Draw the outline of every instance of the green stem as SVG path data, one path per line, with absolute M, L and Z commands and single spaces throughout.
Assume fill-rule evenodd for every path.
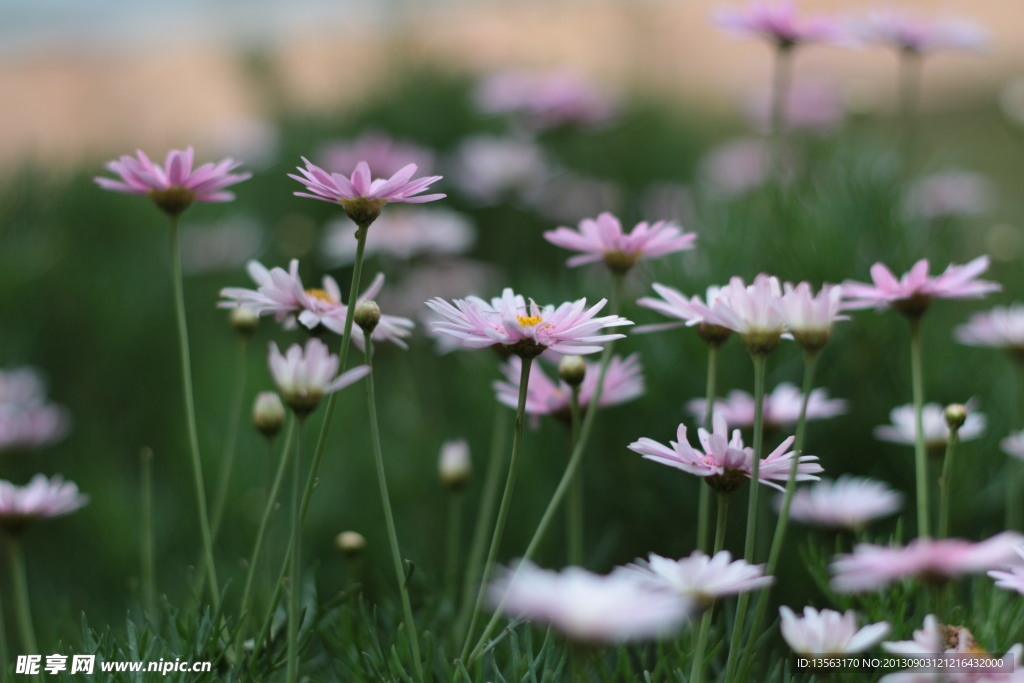
M 299 485 L 301 474 L 301 448 L 304 417 L 295 417 L 299 423 L 295 438 L 295 453 L 292 470 L 292 519 L 291 540 L 292 550 L 289 557 L 289 587 L 287 607 L 288 620 L 287 625 L 287 683 L 297 683 L 299 673 L 299 655 L 298 650 L 300 601 L 302 589 L 301 562 L 301 543 L 302 521 L 300 512 Z
M 569 491 L 568 512 L 567 516 L 568 530 L 569 564 L 576 566 L 583 566 L 583 543 L 584 505 L 583 476 L 581 471 L 573 480 Z M 578 439 L 580 424 L 579 386 L 574 386 L 570 394 L 571 431 L 570 442 L 570 455 Z
M 460 552 L 461 548 L 461 538 L 463 495 L 461 491 L 450 491 L 448 495 L 447 534 L 447 554 L 445 570 L 446 584 L 445 595 L 453 606 L 456 596 Z
M 212 603 L 215 609 L 219 607 L 220 595 L 213 555 L 213 546 L 200 453 L 193 392 L 189 342 L 184 298 L 178 217 L 170 216 L 172 264 L 176 317 L 187 428 L 191 457 L 191 461 L 197 500 L 197 505 L 207 578 L 209 580 Z
M 923 428 L 923 412 L 924 400 L 920 326 L 920 318 L 910 318 L 910 348 L 913 400 L 915 415 L 915 460 L 918 530 L 918 538 L 930 536 L 929 490 L 927 453 Z
M 497 403 L 486 477 L 472 541 L 469 552 L 469 560 L 463 580 L 459 611 L 456 621 L 455 633 L 460 640 L 467 638 L 466 629 L 469 620 L 474 590 L 482 572 L 487 531 L 491 527 L 497 495 L 504 455 L 509 412 L 504 405 Z
M 764 354 L 751 353 L 754 367 L 754 403 L 755 409 L 753 433 L 753 454 L 748 505 L 744 559 L 753 565 L 756 545 L 756 529 L 758 502 L 760 461 L 763 453 L 763 407 L 767 358 Z M 749 598 L 749 593 L 742 593 L 738 598 L 735 620 L 729 646 L 729 652 L 724 680 L 732 680 L 731 675 L 736 666 L 741 647 L 741 641 Z
M 697 642 L 694 650 L 690 678 L 691 683 L 702 683 L 705 674 L 704 665 L 705 650 L 714 612 L 714 603 L 711 604 L 703 614 L 699 630 Z M 713 555 L 717 555 L 724 547 L 725 534 L 730 494 L 725 492 L 718 492 L 718 499 L 716 529 Z M 703 485 L 710 490 L 711 486 Z
M 397 581 L 399 586 L 405 622 L 405 628 L 409 638 L 416 677 L 418 681 L 424 680 L 417 630 L 413 615 L 406 578 L 391 505 L 386 480 L 376 405 L 373 372 L 365 380 L 372 444 L 381 499 L 383 506 L 389 541 Z M 368 366 L 373 367 L 373 345 L 370 332 L 364 332 L 365 362 Z
M 1020 530 L 1024 521 L 1024 505 L 1020 493 L 1022 485 L 1022 464 L 1015 458 L 1009 458 L 1007 465 L 1007 471 L 1005 495 L 1005 528 L 1009 530 Z M 1016 431 L 1022 428 L 1022 408 L 1024 404 L 1024 359 L 1018 355 L 1013 358 L 1014 368 L 1014 405 L 1013 418 L 1011 423 Z
M 469 653 L 472 636 L 478 620 L 483 600 L 488 588 L 488 583 L 498 551 L 506 522 L 517 472 L 525 419 L 525 407 L 530 371 L 534 359 L 523 357 L 521 361 L 521 368 L 518 399 L 511 457 L 504 490 L 499 507 L 496 521 L 475 602 L 460 657 L 463 662 Z
M 946 449 L 940 483 L 940 503 L 938 533 L 940 539 L 947 538 L 949 534 L 949 520 L 951 512 L 951 491 L 952 487 L 953 463 L 959 441 L 959 427 L 951 427 Z
M 711 432 L 713 426 L 714 404 L 717 394 L 717 369 L 720 344 L 708 344 L 708 361 L 705 398 L 706 404 L 703 424 L 705 431 Z M 697 549 L 707 553 L 708 545 L 708 530 L 711 511 L 711 486 L 701 485 L 699 489 L 698 515 L 697 522 Z
M 770 168 L 774 171 L 777 181 L 781 186 L 785 178 L 783 158 L 783 149 L 786 133 L 786 113 L 790 84 L 792 75 L 793 49 L 787 46 L 780 46 L 775 52 L 772 81 L 771 125 L 771 164 Z
M 248 343 L 246 338 L 242 337 L 239 342 L 238 365 L 236 374 L 237 380 L 230 413 L 227 439 L 225 446 L 213 511 L 212 524 L 212 532 L 213 540 L 217 539 L 224 513 L 230 485 L 230 481 L 237 452 L 237 438 L 240 430 L 241 418 L 243 410 L 243 401 L 247 378 L 247 353 Z
M 913 51 L 904 50 L 899 53 L 899 111 L 900 126 L 899 137 L 903 153 L 903 159 L 907 170 L 913 167 L 916 143 L 917 121 L 922 79 L 922 60 L 920 54 Z
M 9 662 L 9 657 L 7 647 L 7 638 L 2 599 L 0 599 L 0 673 L 4 673 L 8 672 Z
M 16 536 L 9 536 L 9 556 L 14 598 L 15 613 L 20 634 L 23 651 L 29 654 L 34 654 L 40 652 L 37 646 L 31 611 L 26 575 L 24 555 L 20 541 Z
M 142 478 L 141 515 L 142 531 L 140 548 L 141 572 L 143 603 L 149 619 L 156 619 L 156 604 L 153 511 L 152 476 L 153 452 L 150 448 L 144 448 L 140 453 L 141 474 Z

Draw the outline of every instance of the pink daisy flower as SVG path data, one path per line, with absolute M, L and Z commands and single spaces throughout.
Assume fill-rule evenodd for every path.
M 576 230 L 564 226 L 544 233 L 544 238 L 557 246 L 582 253 L 569 259 L 566 264 L 571 267 L 602 261 L 615 273 L 624 273 L 631 269 L 638 260 L 654 258 L 668 254 L 693 249 L 696 233 L 683 233 L 679 227 L 667 221 L 659 221 L 652 224 L 645 221 L 637 224 L 630 233 L 624 232 L 621 222 L 611 213 L 603 212 L 596 219 L 584 218 Z
M 766 430 L 776 430 L 794 426 L 799 418 L 802 402 L 801 390 L 793 384 L 784 382 L 775 387 L 765 398 L 763 409 L 764 426 Z M 752 394 L 739 390 L 732 390 L 725 399 L 716 399 L 714 403 L 714 413 L 722 415 L 726 422 L 734 427 L 753 427 L 755 404 Z M 819 388 L 811 391 L 808 400 L 806 419 L 810 420 L 830 418 L 845 413 L 847 409 L 847 402 L 842 399 L 829 399 L 827 389 Z M 707 410 L 707 399 L 693 399 L 687 403 L 687 408 L 698 420 L 702 420 Z
M 66 515 L 79 509 L 88 503 L 88 497 L 80 493 L 77 485 L 72 482 L 66 482 L 58 475 L 50 479 L 41 474 L 36 474 L 26 486 L 20 487 L 8 481 L 0 481 L 0 527 L 11 533 L 19 532 L 36 520 Z
M 738 333 L 752 353 L 767 354 L 776 348 L 783 333 L 786 329 L 786 319 L 781 310 L 782 286 L 776 277 L 762 273 L 756 276 L 752 284 L 748 285 L 739 277 L 731 278 L 729 284 L 721 290 L 716 300 L 710 307 L 708 321 Z
M 252 177 L 250 173 L 231 174 L 241 164 L 229 158 L 217 163 L 207 163 L 193 170 L 194 151 L 191 146 L 184 150 L 173 150 L 168 153 L 164 165 L 154 164 L 141 150 L 137 150 L 135 157 L 124 155 L 117 161 L 110 161 L 105 167 L 119 176 L 118 180 L 101 177 L 93 179 L 102 188 L 119 192 L 149 196 L 160 209 L 173 216 L 177 216 L 194 201 L 207 202 L 223 202 L 233 200 L 234 194 L 223 189 Z
M 666 638 L 674 635 L 691 614 L 693 603 L 671 592 L 652 589 L 631 576 L 620 573 L 597 575 L 577 567 L 569 567 L 559 572 L 541 569 L 525 561 L 513 570 L 507 570 L 489 587 L 492 605 L 501 605 L 504 612 L 511 616 L 550 625 L 574 641 L 592 644 L 609 643 Z
M 511 352 L 524 357 L 533 357 L 548 349 L 558 353 L 582 355 L 601 351 L 603 343 L 624 337 L 624 334 L 598 334 L 603 328 L 631 325 L 631 321 L 616 315 L 595 317 L 607 302 L 603 299 L 590 308 L 586 308 L 586 299 L 555 305 L 540 306 L 532 301 L 528 304 L 523 296 L 514 294 L 512 288 L 506 288 L 500 298 L 495 298 L 488 302 L 477 297 L 455 300 L 453 305 L 439 298 L 432 299 L 425 303 L 443 319 L 432 324 L 432 330 L 458 339 L 463 346 L 471 348 L 484 348 L 496 345 L 507 346 Z
M 1017 563 L 1006 565 L 1005 570 L 991 570 L 987 572 L 988 576 L 995 580 L 995 585 L 1003 589 L 1015 591 L 1024 595 L 1024 564 Z M 1024 548 L 1019 547 L 1014 550 L 1023 563 L 1024 561 Z
M 317 158 L 323 161 L 323 167 L 347 170 L 352 170 L 362 161 L 366 162 L 372 175 L 379 178 L 393 176 L 410 163 L 415 163 L 417 168 L 425 170 L 434 164 L 434 152 L 415 144 L 395 139 L 378 131 L 370 131 L 350 140 L 329 142 L 320 148 Z
M 272 376 L 285 403 L 300 415 L 305 415 L 314 410 L 324 396 L 343 389 L 369 374 L 370 366 L 360 365 L 336 376 L 339 366 L 339 358 L 329 352 L 326 345 L 319 339 L 314 337 L 308 340 L 304 348 L 298 344 L 293 344 L 283 356 L 276 344 L 271 342 L 268 363 Z
M 570 415 L 570 397 L 573 389 L 563 380 L 551 378 L 536 362 L 531 368 L 525 407 L 526 413 L 533 415 L 554 415 L 567 420 Z M 613 356 L 606 372 L 600 400 L 600 407 L 616 405 L 630 401 L 642 395 L 644 391 L 644 382 L 638 353 L 627 357 Z M 517 357 L 510 357 L 501 369 L 507 381 L 496 381 L 493 385 L 499 402 L 514 409 L 518 407 L 519 383 L 522 361 Z M 584 378 L 579 388 L 579 404 L 581 409 L 588 408 L 597 386 L 600 373 L 600 363 L 587 363 Z
M 627 447 L 647 459 L 702 477 L 715 489 L 724 492 L 732 491 L 752 476 L 753 450 L 744 446 L 739 429 L 733 431 L 732 438 L 728 440 L 728 428 L 723 416 L 715 414 L 713 422 L 715 427 L 710 434 L 702 428 L 697 430 L 702 449 L 694 449 L 686 438 L 687 428 L 683 423 L 679 425 L 677 431 L 677 441 L 670 441 L 669 448 L 649 438 L 642 438 Z M 759 482 L 782 492 L 783 488 L 776 481 L 786 482 L 789 477 L 790 464 L 796 453 L 787 450 L 793 443 L 795 437 L 788 437 L 768 456 L 759 462 Z M 802 455 L 798 457 L 797 481 L 818 480 L 817 474 L 823 471 L 816 456 Z
M 797 617 L 790 608 L 783 605 L 780 609 L 781 622 L 780 629 L 783 637 L 794 652 L 805 655 L 833 655 L 863 652 L 876 646 L 889 634 L 890 626 L 885 622 L 880 622 L 858 629 L 856 615 L 851 609 L 842 614 L 834 610 L 824 609 L 820 611 L 808 606 L 804 608 L 802 617 Z
M 834 322 L 848 320 L 848 316 L 840 314 L 842 287 L 825 284 L 816 295 L 812 293 L 810 283 L 802 282 L 794 286 L 790 283 L 783 283 L 784 292 L 777 305 L 787 329 L 786 337 L 795 339 L 806 351 L 819 351 L 830 339 Z
M 668 317 L 677 319 L 681 322 L 647 325 L 637 328 L 637 332 L 648 332 L 687 326 L 697 326 L 700 336 L 710 344 L 717 345 L 725 341 L 732 334 L 731 330 L 716 323 L 712 309 L 722 292 L 722 287 L 708 286 L 705 299 L 695 296 L 688 298 L 676 289 L 655 282 L 652 287 L 662 298 L 645 297 L 636 301 L 639 305 L 650 308 Z
M 767 39 L 780 48 L 791 48 L 799 44 L 819 42 L 824 43 L 841 43 L 844 38 L 844 33 L 839 23 L 832 19 L 821 17 L 802 19 L 797 16 L 795 4 L 790 0 L 778 0 L 771 2 L 764 0 L 753 0 L 745 9 L 725 9 L 717 11 L 714 15 L 715 23 L 738 37 L 756 39 Z
M 975 23 L 966 20 L 949 18 L 925 20 L 903 11 L 888 10 L 872 12 L 863 20 L 853 23 L 851 28 L 857 38 L 866 42 L 890 47 L 900 51 L 916 54 L 923 54 L 943 50 L 958 50 L 981 52 L 985 50 L 988 38 L 984 29 Z
M 791 499 L 790 518 L 809 525 L 835 529 L 861 529 L 870 521 L 893 514 L 900 509 L 903 496 L 880 481 L 844 475 L 835 480 L 823 480 L 807 487 L 799 487 Z M 783 500 L 779 497 L 775 508 L 781 509 Z
M 1018 354 L 1024 355 L 1024 304 L 1016 303 L 1006 307 L 997 307 L 989 311 L 973 314 L 967 323 L 957 327 L 953 333 L 959 343 L 975 346 L 1000 348 Z
M 1001 285 L 976 278 L 988 268 L 989 262 L 988 256 L 981 256 L 964 265 L 951 265 L 941 274 L 933 277 L 929 276 L 929 262 L 925 259 L 918 261 L 913 268 L 899 279 L 883 264 L 877 263 L 871 268 L 872 284 L 849 281 L 843 283 L 844 309 L 851 310 L 873 307 L 880 309 L 892 307 L 910 317 L 920 317 L 934 299 L 971 299 L 982 298 L 988 293 L 1001 290 Z
M 1012 560 L 1016 549 L 1024 543 L 1024 536 L 1008 530 L 979 543 L 958 539 L 940 539 L 920 538 L 912 541 L 905 547 L 888 547 L 865 544 L 856 545 L 853 553 L 838 556 L 831 564 L 832 586 L 837 592 L 854 593 L 875 590 L 902 579 L 914 577 L 939 582 L 945 581 L 963 574 L 978 573 L 995 568 Z
M 420 194 L 442 176 L 432 176 L 411 180 L 417 169 L 417 164 L 409 163 L 388 179 L 372 179 L 368 163 L 360 161 L 350 177 L 337 173 L 329 173 L 302 157 L 306 168 L 298 167 L 299 175 L 289 174 L 289 177 L 305 185 L 308 192 L 294 192 L 295 196 L 305 197 L 340 204 L 359 227 L 366 227 L 378 217 L 383 206 L 388 203 L 424 203 L 445 198 L 445 194 Z
M 741 559 L 733 561 L 729 551 L 723 550 L 711 557 L 700 551 L 694 551 L 689 557 L 673 560 L 651 553 L 647 560 L 640 559 L 616 571 L 630 575 L 653 588 L 667 590 L 696 601 L 705 607 L 721 597 L 759 590 L 772 584 L 774 577 L 764 575 L 764 565 L 752 565 Z
M 906 216 L 928 220 L 935 220 L 950 217 L 963 217 L 980 215 L 989 211 L 993 204 L 994 190 L 992 183 L 987 177 L 979 173 L 959 170 L 950 170 L 917 179 L 905 191 L 903 201 L 903 211 Z

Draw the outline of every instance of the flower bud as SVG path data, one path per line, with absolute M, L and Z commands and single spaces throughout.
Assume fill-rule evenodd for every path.
M 966 407 L 961 404 L 951 404 L 945 408 L 945 419 L 948 426 L 951 431 L 955 431 L 962 427 L 966 420 L 968 412 Z
M 581 356 L 575 355 L 568 355 L 563 357 L 559 364 L 558 370 L 560 378 L 572 387 L 578 387 L 584 380 L 586 373 L 586 365 L 584 360 Z
M 354 314 L 354 321 L 366 334 L 371 334 L 378 324 L 381 317 L 381 310 L 376 302 L 363 300 L 357 303 Z
M 439 462 L 439 476 L 445 487 L 452 491 L 458 491 L 465 487 L 471 476 L 472 471 L 468 443 L 463 439 L 447 441 L 442 445 Z
M 229 319 L 232 326 L 239 334 L 245 337 L 251 336 L 258 326 L 259 318 L 258 314 L 252 309 L 244 306 L 240 306 L 231 310 Z
M 253 425 L 269 439 L 273 438 L 280 430 L 283 424 L 285 416 L 284 406 L 278 394 L 271 392 L 262 392 L 256 396 L 253 411 Z
M 352 531 L 345 531 L 338 534 L 335 539 L 335 544 L 338 549 L 347 556 L 351 558 L 359 556 L 364 550 L 366 543 L 364 536 L 358 532 Z

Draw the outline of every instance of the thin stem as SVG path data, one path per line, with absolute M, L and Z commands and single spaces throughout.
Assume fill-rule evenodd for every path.
M 299 634 L 299 612 L 302 587 L 301 566 L 301 543 L 302 521 L 300 512 L 299 485 L 301 474 L 301 456 L 302 430 L 304 418 L 296 416 L 296 421 L 300 422 L 295 437 L 295 456 L 293 460 L 292 475 L 292 520 L 291 539 L 292 551 L 289 557 L 289 589 L 287 607 L 288 620 L 287 625 L 287 683 L 294 683 L 298 680 L 299 668 L 298 638 Z
M 153 510 L 152 475 L 153 451 L 148 448 L 144 448 L 140 453 L 140 462 L 142 483 L 141 504 L 141 517 L 142 529 L 140 549 L 141 574 L 143 602 L 148 618 L 156 619 L 156 583 L 155 576 Z
M 487 531 L 491 527 L 505 451 L 505 443 L 509 412 L 504 405 L 496 402 L 496 409 L 489 460 L 473 537 L 468 555 L 469 559 L 463 581 L 459 612 L 456 622 L 455 633 L 460 640 L 468 637 L 465 631 L 469 619 L 473 596 L 473 591 L 482 572 Z
M 473 610 L 469 626 L 460 656 L 464 662 L 469 652 L 472 636 L 478 620 L 481 608 L 506 523 L 517 472 L 525 419 L 525 408 L 532 358 L 522 358 L 518 399 L 511 457 L 505 487 L 498 510 L 497 517 Z
M 714 609 L 714 603 L 712 603 L 703 614 L 699 629 L 697 642 L 694 650 L 690 678 L 691 683 L 702 683 L 704 676 L 704 661 L 706 645 L 712 621 Z M 721 551 L 724 546 L 725 531 L 728 514 L 728 506 L 730 498 L 730 493 L 718 492 L 718 500 L 714 555 Z
M 917 121 L 922 80 L 922 59 L 919 53 L 909 50 L 903 50 L 899 53 L 898 96 L 900 109 L 899 114 L 900 125 L 899 138 L 901 142 L 904 163 L 907 170 L 913 167 L 916 143 Z
M 1007 465 L 1007 471 L 1005 495 L 1005 528 L 1009 530 L 1020 530 L 1024 521 L 1024 503 L 1020 495 L 1022 484 L 1022 464 L 1015 458 L 1009 458 Z M 1015 430 L 1021 429 L 1022 425 L 1024 402 L 1024 359 L 1016 354 L 1013 359 L 1014 371 L 1014 409 L 1011 424 Z
M 424 680 L 417 630 L 413 615 L 394 519 L 387 486 L 384 465 L 376 407 L 373 372 L 365 380 L 372 444 L 381 499 L 383 507 L 394 568 L 400 592 L 405 622 L 405 629 L 409 638 L 415 672 L 417 681 Z M 373 345 L 370 332 L 364 332 L 365 363 L 373 368 Z
M 445 569 L 446 584 L 445 596 L 453 605 L 456 598 L 456 592 L 461 544 L 462 510 L 463 506 L 463 496 L 461 491 L 450 491 L 448 495 L 447 524 L 447 555 Z
M 920 326 L 920 318 L 910 318 L 910 344 L 912 387 L 915 416 L 915 460 L 918 530 L 918 537 L 930 537 L 928 466 L 925 439 L 923 428 L 923 412 L 924 400 Z
M 782 184 L 785 177 L 783 155 L 786 132 L 786 115 L 790 84 L 792 75 L 793 49 L 789 46 L 779 46 L 775 52 L 772 81 L 771 126 L 771 166 L 780 185 Z
M 0 599 L 0 672 L 7 672 L 9 665 L 9 657 L 7 647 L 7 637 L 4 616 L 2 599 Z
M 713 426 L 714 404 L 717 393 L 717 369 L 720 344 L 708 344 L 708 361 L 706 382 L 704 427 L 705 431 L 711 432 Z M 711 511 L 711 494 L 712 490 L 710 486 L 702 485 L 699 489 L 699 495 L 697 525 L 697 548 L 702 551 L 707 552 L 708 546 L 708 530 Z
M 211 529 L 207 509 L 206 493 L 202 469 L 194 402 L 188 332 L 184 298 L 178 217 L 173 215 L 170 219 L 171 231 L 171 245 L 176 317 L 187 428 L 196 495 L 197 505 L 207 578 L 209 580 L 212 603 L 215 609 L 219 607 L 220 594 L 214 561 Z
M 21 546 L 20 539 L 14 536 L 9 536 L 9 552 L 10 568 L 13 587 L 15 613 L 24 652 L 31 654 L 40 652 L 37 646 L 31 611 L 26 575 L 24 554 Z
M 567 521 L 568 529 L 569 565 L 582 566 L 583 561 L 584 505 L 583 476 L 581 470 L 572 481 L 569 494 Z M 579 435 L 580 423 L 579 386 L 574 386 L 570 394 L 571 431 L 570 442 L 570 456 Z
M 243 404 L 247 378 L 247 356 L 248 342 L 244 335 L 239 341 L 237 377 L 229 421 L 227 438 L 222 459 L 222 467 L 220 472 L 213 510 L 212 523 L 212 536 L 215 541 L 219 532 L 230 487 L 230 482 L 237 451 L 237 439 L 240 429 Z
M 754 353 L 752 357 L 754 368 L 754 403 L 755 409 L 753 433 L 753 454 L 748 505 L 744 559 L 753 565 L 756 545 L 756 530 L 760 464 L 763 448 L 763 407 L 767 359 L 764 354 Z M 725 676 L 726 681 L 731 680 L 731 674 L 734 670 L 741 650 L 740 646 L 749 598 L 749 593 L 743 593 L 738 597 L 735 621 L 729 645 L 729 652 Z
M 955 427 L 951 426 L 944 459 L 943 468 L 939 484 L 940 488 L 940 502 L 938 532 L 938 539 L 947 538 L 949 534 L 949 520 L 951 512 L 951 500 L 952 478 L 954 467 L 953 463 L 959 442 L 959 426 Z

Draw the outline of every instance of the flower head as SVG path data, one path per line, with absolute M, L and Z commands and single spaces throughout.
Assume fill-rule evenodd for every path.
M 884 483 L 869 479 L 842 475 L 836 481 L 824 480 L 796 490 L 791 501 L 790 518 L 806 524 L 829 528 L 861 529 L 872 520 L 893 514 L 901 508 L 902 495 L 898 492 L 888 488 Z M 777 502 L 777 507 L 781 508 L 781 497 Z
M 710 308 L 711 318 L 708 322 L 714 322 L 739 334 L 752 354 L 766 354 L 775 349 L 786 327 L 786 320 L 781 310 L 782 288 L 777 278 L 763 273 L 756 276 L 752 284 L 748 285 L 740 277 L 733 277 Z
M 831 655 L 862 652 L 875 646 L 882 641 L 889 632 L 889 624 L 885 622 L 875 623 L 858 630 L 856 615 L 851 609 L 843 614 L 836 611 L 827 609 L 819 611 L 808 606 L 803 609 L 803 617 L 798 617 L 786 606 L 780 607 L 781 623 L 780 627 L 783 637 L 794 652 L 806 655 Z
M 548 624 L 575 641 L 590 644 L 611 643 L 672 637 L 691 613 L 691 602 L 671 592 L 652 589 L 631 576 L 618 573 L 603 576 L 591 573 L 578 567 L 569 567 L 559 572 L 540 569 L 524 561 L 516 569 L 506 570 L 490 587 L 491 602 L 512 616 Z
M 503 199 L 521 200 L 534 197 L 542 191 L 552 173 L 549 161 L 542 147 L 529 139 L 477 135 L 465 139 L 456 150 L 452 177 L 460 190 L 473 199 L 485 203 L 493 203 Z
M 254 427 L 270 440 L 280 431 L 284 423 L 285 417 L 285 408 L 278 393 L 265 391 L 258 394 L 254 402 L 252 418 Z
M 471 348 L 482 348 L 498 345 L 507 346 L 511 352 L 524 357 L 533 357 L 548 349 L 558 353 L 583 355 L 600 351 L 604 342 L 625 337 L 621 334 L 595 334 L 605 328 L 633 324 L 628 320 L 617 315 L 594 317 L 607 304 L 604 299 L 587 309 L 586 299 L 555 305 L 540 306 L 531 301 L 528 305 L 523 296 L 514 294 L 512 288 L 506 288 L 500 298 L 495 298 L 488 302 L 477 297 L 455 300 L 453 305 L 439 298 L 432 299 L 425 303 L 444 320 L 432 323 L 432 330 L 458 339 L 462 345 Z
M 1024 537 L 1015 532 L 1006 531 L 979 543 L 958 539 L 934 540 L 926 537 L 915 539 L 903 548 L 860 544 L 855 547 L 853 553 L 838 556 L 831 564 L 832 586 L 836 591 L 846 593 L 865 592 L 881 588 L 895 581 L 912 577 L 942 582 L 963 574 L 976 573 L 995 568 L 1012 560 L 1016 549 L 1024 542 Z
M 389 178 L 372 179 L 369 166 L 365 161 L 360 161 L 350 177 L 337 173 L 329 173 L 302 157 L 306 168 L 298 167 L 299 175 L 289 174 L 289 177 L 305 185 L 308 192 L 295 192 L 295 196 L 306 197 L 339 204 L 345 209 L 351 219 L 361 228 L 367 227 L 378 217 L 384 204 L 397 202 L 414 203 L 423 203 L 445 198 L 445 194 L 419 194 L 442 177 L 434 176 L 411 180 L 418 167 L 415 163 L 409 163 Z
M 409 163 L 415 163 L 418 168 L 424 170 L 431 168 L 434 162 L 434 155 L 431 151 L 413 143 L 397 140 L 377 131 L 369 131 L 351 140 L 330 142 L 321 147 L 316 158 L 324 162 L 323 167 L 344 170 L 353 170 L 362 161 L 366 162 L 372 175 L 379 178 L 393 176 Z
M 723 288 L 715 286 L 708 287 L 705 299 L 695 296 L 688 299 L 678 290 L 655 282 L 652 286 L 662 298 L 645 297 L 637 300 L 638 304 L 652 309 L 682 322 L 649 325 L 638 328 L 636 332 L 643 332 L 667 329 L 683 326 L 697 326 L 700 336 L 711 345 L 720 345 L 732 334 L 732 330 L 716 323 L 712 309 L 721 293 Z
M 989 311 L 973 314 L 967 323 L 957 327 L 954 332 L 955 338 L 960 342 L 968 345 L 1000 348 L 1024 357 L 1024 304 L 1017 303 L 1007 307 L 997 307 Z
M 558 246 L 582 253 L 569 259 L 566 264 L 571 267 L 602 261 L 615 273 L 623 273 L 631 269 L 639 259 L 647 259 L 691 249 L 696 238 L 696 233 L 683 233 L 679 227 L 669 222 L 659 221 L 652 224 L 645 221 L 637 224 L 630 233 L 624 232 L 621 222 L 611 213 L 603 212 L 596 219 L 584 218 L 576 231 L 564 226 L 544 234 L 545 239 Z
M 0 481 L 0 527 L 11 533 L 17 533 L 36 520 L 66 515 L 79 509 L 88 503 L 88 497 L 80 493 L 78 487 L 72 482 L 66 482 L 58 475 L 50 479 L 41 474 L 36 474 L 26 486 L 20 487 L 8 481 Z
M 934 220 L 949 217 L 980 215 L 989 210 L 993 203 L 993 189 L 991 181 L 983 175 L 973 172 L 952 170 L 917 179 L 908 187 L 903 200 L 903 209 L 907 217 Z
M 184 150 L 173 150 L 168 153 L 164 165 L 155 164 L 141 150 L 137 150 L 136 157 L 122 156 L 119 160 L 109 162 L 105 167 L 119 176 L 119 180 L 101 177 L 93 178 L 101 188 L 131 194 L 148 195 L 161 210 L 172 216 L 176 216 L 186 209 L 193 201 L 208 202 L 224 202 L 234 199 L 234 194 L 224 191 L 225 188 L 250 178 L 250 173 L 231 174 L 241 164 L 229 158 L 217 163 L 207 163 L 193 170 L 194 151 L 191 146 Z
M 68 432 L 70 421 L 67 409 L 47 401 L 44 383 L 38 372 L 28 366 L 0 372 L 0 453 L 26 450 L 41 447 L 57 441 Z
M 797 17 L 795 4 L 790 0 L 754 0 L 744 9 L 726 9 L 718 11 L 714 16 L 715 24 L 742 38 L 767 39 L 783 50 L 801 44 L 818 42 L 825 43 L 837 43 L 842 41 L 844 37 L 840 24 L 834 20 L 822 17 L 803 19 Z
M 770 431 L 792 427 L 798 422 L 802 404 L 802 393 L 794 384 L 783 382 L 764 397 L 762 416 L 765 430 Z M 714 414 L 721 414 L 729 425 L 735 427 L 752 427 L 754 423 L 755 404 L 752 394 L 739 390 L 732 390 L 725 399 L 717 399 L 714 403 Z M 806 420 L 827 419 L 846 412 L 847 402 L 842 399 L 829 399 L 827 389 L 819 388 L 811 391 L 807 401 Z M 688 410 L 699 420 L 703 420 L 707 409 L 706 399 L 693 399 L 687 403 Z
M 685 424 L 679 424 L 677 431 L 677 441 L 670 441 L 669 448 L 648 438 L 642 438 L 629 445 L 629 449 L 641 454 L 645 458 L 705 478 L 709 485 L 720 491 L 733 491 L 743 480 L 752 477 L 753 449 L 744 446 L 739 430 L 733 430 L 732 439 L 728 439 L 728 428 L 724 417 L 716 414 L 714 418 L 714 429 L 711 433 L 699 428 L 698 433 L 701 449 L 694 449 L 687 440 Z M 791 462 L 797 454 L 786 450 L 792 445 L 794 438 L 790 437 L 785 440 L 767 457 L 761 460 L 759 466 L 759 482 L 779 490 L 784 490 L 776 481 L 787 481 Z M 816 456 L 802 454 L 798 459 L 796 481 L 818 480 L 816 474 L 823 471 Z
M 286 404 L 300 415 L 305 415 L 314 410 L 324 396 L 343 389 L 369 374 L 371 368 L 366 365 L 357 366 L 336 377 L 339 365 L 338 357 L 329 353 L 326 345 L 319 339 L 314 337 L 308 340 L 304 348 L 298 344 L 292 345 L 283 356 L 275 343 L 270 343 L 269 367 L 274 380 Z
M 830 338 L 835 321 L 848 320 L 848 316 L 840 315 L 840 308 L 842 297 L 842 290 L 840 286 L 823 285 L 817 295 L 813 295 L 809 283 L 802 282 L 794 286 L 790 282 L 783 285 L 784 292 L 777 305 L 787 329 L 787 335 L 791 337 L 806 350 L 810 352 L 820 350 Z
M 729 551 L 722 551 L 710 557 L 700 551 L 694 551 L 689 557 L 673 560 L 651 553 L 647 560 L 640 559 L 617 570 L 631 575 L 654 588 L 672 591 L 684 597 L 693 599 L 706 606 L 718 598 L 761 589 L 775 581 L 773 577 L 764 575 L 764 565 L 752 565 L 741 559 L 733 561 Z
M 872 284 L 849 281 L 843 284 L 844 308 L 848 310 L 868 308 L 873 306 L 879 309 L 893 307 L 911 318 L 921 316 L 934 299 L 969 299 L 982 298 L 988 293 L 1001 290 L 1001 285 L 976 278 L 988 268 L 989 262 L 988 256 L 981 256 L 964 265 L 951 265 L 941 274 L 933 277 L 929 276 L 929 262 L 925 259 L 918 261 L 913 268 L 899 279 L 883 264 L 877 263 L 871 268 Z
M 987 41 L 986 31 L 973 22 L 952 18 L 925 20 L 906 12 L 888 10 L 872 12 L 863 20 L 853 23 L 851 27 L 856 37 L 863 41 L 893 48 L 907 53 L 922 54 L 943 50 L 960 50 L 978 52 L 984 51 Z
M 877 439 L 912 445 L 916 442 L 916 418 L 912 403 L 894 408 L 890 413 L 891 425 L 876 426 L 874 434 Z M 923 406 L 922 417 L 925 445 L 931 452 L 940 452 L 944 450 L 949 438 L 950 431 L 946 418 L 944 407 L 936 403 L 928 403 Z M 972 410 L 968 414 L 965 422 L 958 430 L 959 441 L 973 440 L 983 435 L 987 422 L 986 415 Z M 971 406 L 973 402 L 968 400 L 967 406 Z

